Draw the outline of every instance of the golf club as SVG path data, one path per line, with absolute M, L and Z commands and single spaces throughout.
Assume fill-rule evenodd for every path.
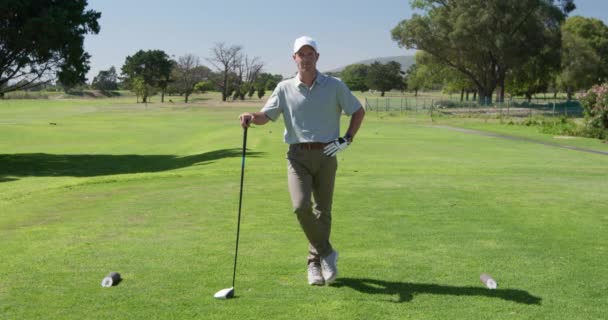
M 215 293 L 214 297 L 218 299 L 228 299 L 234 297 L 234 292 L 237 262 L 238 250 L 239 239 L 240 229 L 241 211 L 242 203 L 243 185 L 244 179 L 245 157 L 246 153 L 247 131 L 247 127 L 245 127 L 243 134 L 242 160 L 239 198 L 238 215 L 237 223 L 236 244 L 234 259 L 234 263 L 232 283 L 232 287 L 223 289 Z

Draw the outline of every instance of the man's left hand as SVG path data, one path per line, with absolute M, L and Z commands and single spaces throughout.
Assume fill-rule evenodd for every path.
M 324 154 L 328 156 L 334 157 L 337 153 L 343 151 L 348 147 L 350 143 L 347 139 L 346 137 L 341 137 L 327 144 L 324 148 Z

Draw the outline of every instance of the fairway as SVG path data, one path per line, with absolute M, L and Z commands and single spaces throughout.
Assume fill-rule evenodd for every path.
M 306 283 L 307 244 L 291 208 L 287 186 L 282 121 L 249 129 L 235 300 L 214 300 L 213 293 L 231 284 L 241 163 L 242 130 L 236 119 L 241 112 L 259 110 L 262 102 L 173 104 L 133 104 L 133 98 L 0 101 L 0 319 L 546 319 L 606 319 L 608 280 L 605 275 L 608 252 L 608 156 L 520 141 L 443 129 L 437 125 L 450 125 L 509 134 L 509 126 L 495 127 L 491 123 L 444 119 L 434 122 L 424 115 L 369 113 L 353 145 L 340 156 L 333 211 L 332 243 L 340 253 L 338 280 L 332 286 L 312 287 Z M 117 287 L 101 288 L 101 280 L 111 271 L 119 272 L 124 279 Z M 589 138 L 567 143 L 608 152 L 607 146 Z M 488 290 L 478 281 L 481 273 L 491 273 L 498 282 L 497 290 Z M 543 141 L 551 138 L 516 127 L 511 134 Z

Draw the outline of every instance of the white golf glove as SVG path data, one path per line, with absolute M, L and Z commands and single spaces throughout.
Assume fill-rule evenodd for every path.
M 345 150 L 349 145 L 350 144 L 346 138 L 342 137 L 339 138 L 327 144 L 324 148 L 324 154 L 328 156 L 334 157 L 337 153 Z

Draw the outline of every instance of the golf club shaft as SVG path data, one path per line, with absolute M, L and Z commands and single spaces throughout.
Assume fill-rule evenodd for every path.
M 242 203 L 243 187 L 244 180 L 245 158 L 246 154 L 247 132 L 247 127 L 245 127 L 243 133 L 242 161 L 241 166 L 240 190 L 239 195 L 238 217 L 237 222 L 236 244 L 234 260 L 234 266 L 233 273 L 232 286 L 234 289 L 235 283 L 236 272 L 237 264 L 238 250 L 240 230 L 241 212 Z

